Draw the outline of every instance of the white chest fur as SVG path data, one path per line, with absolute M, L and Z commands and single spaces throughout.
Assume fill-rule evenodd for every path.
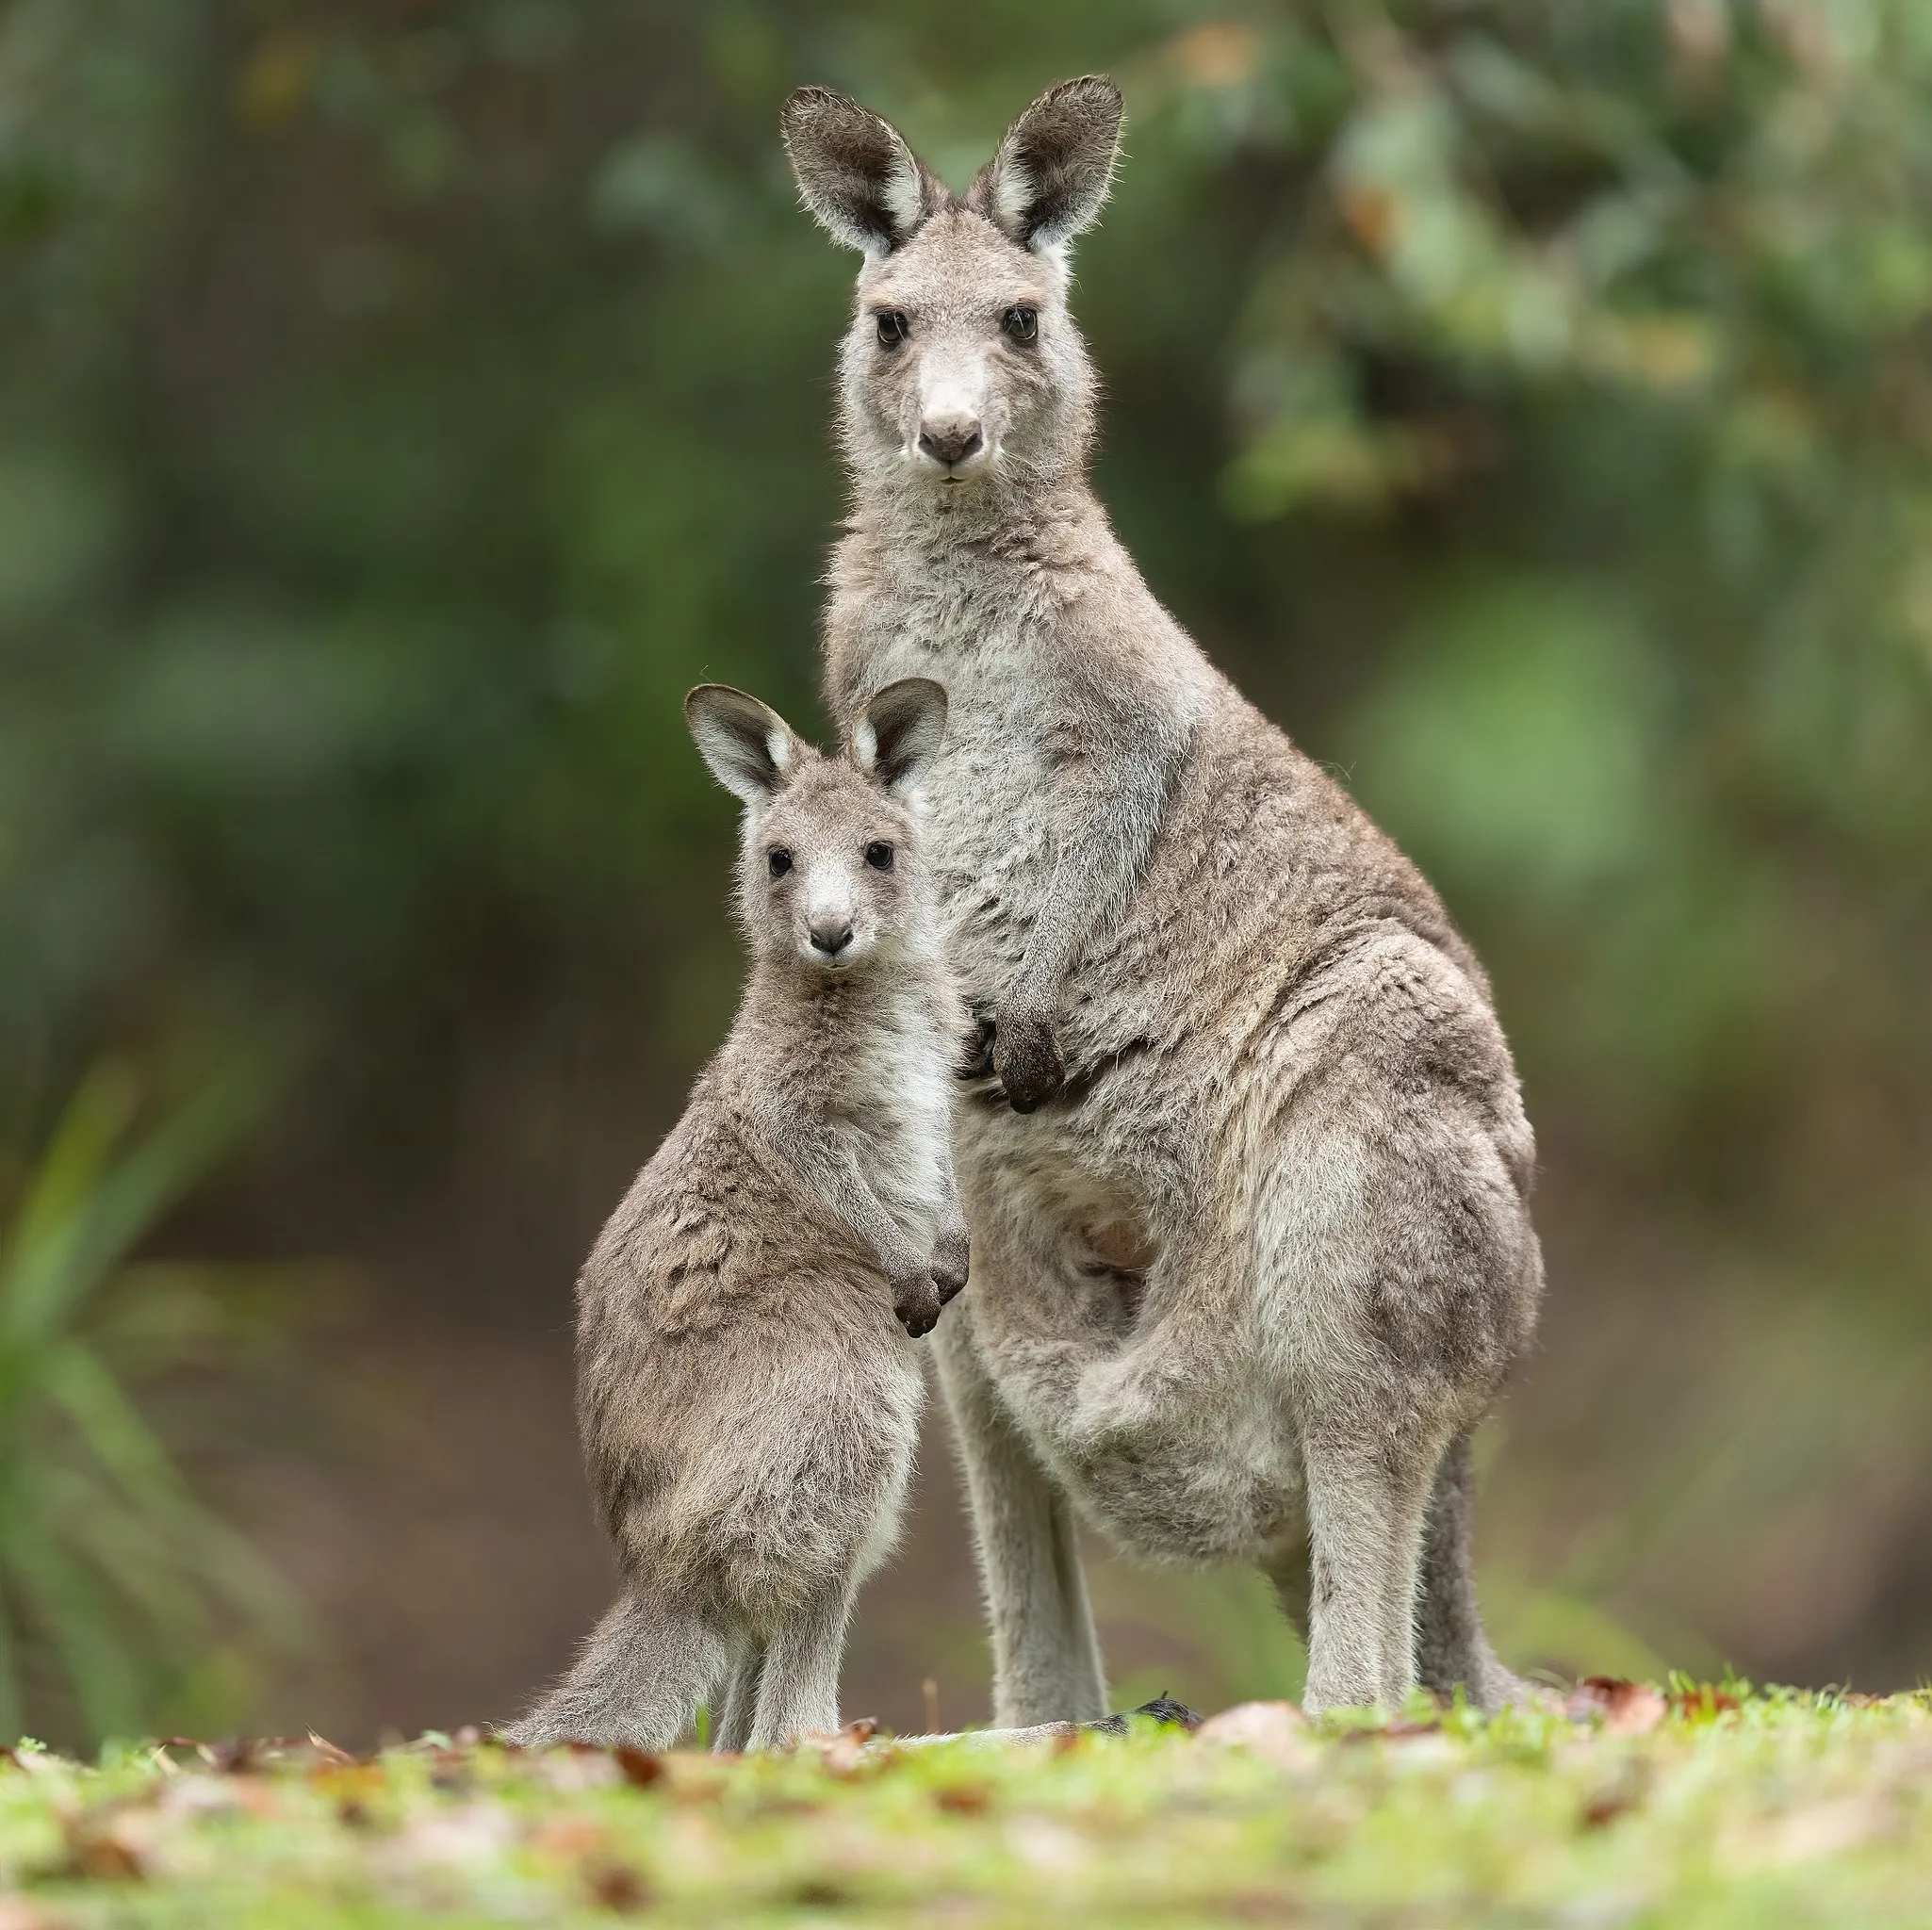
M 854 1051 L 844 1084 L 844 1128 L 853 1137 L 866 1175 L 882 1202 L 908 1233 L 924 1242 L 932 1238 L 943 1195 L 954 1080 L 951 1061 L 958 1047 L 948 1036 L 930 996 L 909 992 L 891 998 Z

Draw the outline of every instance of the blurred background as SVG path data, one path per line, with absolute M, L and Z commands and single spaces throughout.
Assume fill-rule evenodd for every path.
M 815 580 L 841 511 L 828 380 L 855 267 L 796 210 L 775 129 L 788 90 L 827 81 L 886 111 L 956 187 L 1040 87 L 1100 67 L 1125 87 L 1129 155 L 1103 225 L 1081 245 L 1077 308 L 1110 389 L 1098 484 L 1153 584 L 1218 662 L 1425 863 L 1490 964 L 1541 1138 L 1549 1297 L 1541 1342 L 1484 1439 L 1483 1592 L 1498 1644 L 1518 1666 L 1645 1673 L 1670 1666 L 1883 1691 L 1932 1670 L 1932 13 L 1911 0 L 1449 0 L 1437 4 L 895 0 L 12 0 L 0 10 L 0 1725 L 77 1743 L 109 1731 L 319 1728 L 342 1741 L 508 1715 L 589 1625 L 611 1583 L 576 1467 L 568 1347 L 573 1270 L 733 1009 L 740 957 L 724 910 L 732 813 L 684 740 L 678 698 L 703 677 L 745 684 L 816 729 Z M 985 1719 L 988 1665 L 943 1425 L 934 1418 L 905 1553 L 867 1594 L 846 1705 L 904 1726 Z M 1096 1556 L 1095 1589 L 1122 1699 L 1167 1689 L 1200 1707 L 1298 1686 L 1299 1651 L 1252 1580 L 1138 1571 Z

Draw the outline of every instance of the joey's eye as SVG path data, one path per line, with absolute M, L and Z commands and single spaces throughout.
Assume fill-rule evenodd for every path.
M 882 349 L 892 349 L 907 339 L 909 334 L 909 319 L 904 313 L 899 311 L 881 311 L 876 316 L 877 338 Z
M 868 844 L 865 854 L 866 862 L 873 868 L 883 872 L 892 870 L 894 862 L 894 848 L 890 842 L 875 842 Z
M 1037 338 L 1037 310 L 1029 305 L 1010 307 L 1003 317 L 1002 327 L 1005 334 L 1017 343 L 1032 344 Z
M 777 879 L 785 875 L 793 869 L 793 856 L 789 849 L 782 847 L 775 847 L 768 852 L 768 866 L 771 876 Z

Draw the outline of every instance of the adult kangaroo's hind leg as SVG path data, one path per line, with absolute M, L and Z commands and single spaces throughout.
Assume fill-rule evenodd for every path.
M 1481 1618 L 1473 1574 L 1474 1480 L 1470 1449 L 1471 1431 L 1465 1430 L 1451 1442 L 1437 1473 L 1427 1522 L 1416 1658 L 1418 1678 L 1424 1687 L 1448 1697 L 1462 1686 L 1470 1704 L 1487 1713 L 1531 1697 L 1532 1686 L 1504 1666 L 1491 1647 Z
M 1338 1424 L 1318 1417 L 1303 1438 L 1311 1546 L 1306 1707 L 1312 1714 L 1333 1708 L 1372 1705 L 1399 1707 L 1416 1682 L 1416 1618 L 1426 1514 L 1439 1449 L 1408 1431 L 1395 1436 L 1351 1415 Z
M 664 1609 L 628 1595 L 621 1596 L 595 1628 L 568 1674 L 519 1722 L 502 1732 L 505 1741 L 529 1748 L 576 1742 L 654 1749 L 670 1746 L 691 1721 L 698 1702 L 721 1675 L 729 1659 L 729 1645 L 703 1619 L 685 1609 Z
M 997 1728 L 1017 1728 L 1060 1721 L 1097 1721 L 1107 1713 L 1103 1669 L 1068 1502 L 1038 1463 L 983 1370 L 957 1315 L 940 1327 L 937 1359 L 970 1495 L 975 1546 L 991 1627 L 995 1676 L 993 1721 Z M 985 1283 L 983 1267 L 979 1292 L 998 1290 Z

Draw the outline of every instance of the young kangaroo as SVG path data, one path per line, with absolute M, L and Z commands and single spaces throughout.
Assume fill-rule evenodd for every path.
M 1258 1562 L 1308 1630 L 1310 1708 L 1399 1701 L 1417 1680 L 1492 1708 L 1518 1691 L 1485 1642 L 1470 1583 L 1468 1436 L 1532 1329 L 1542 1269 L 1528 1208 L 1534 1148 L 1484 974 L 1428 885 L 1342 790 L 1240 697 L 1152 597 L 1087 482 L 1096 383 L 1068 307 L 1068 247 L 1106 197 L 1122 108 L 1112 83 L 1091 76 L 1052 90 L 1019 117 L 962 199 L 935 178 L 885 120 L 825 89 L 794 94 L 782 128 L 805 203 L 835 237 L 865 254 L 842 359 L 842 434 L 852 491 L 849 531 L 833 554 L 824 647 L 833 713 L 855 718 L 880 685 L 911 673 L 943 678 L 953 709 L 926 836 L 961 984 L 992 1022 L 987 1073 L 958 1128 L 978 1287 L 937 1345 L 970 1492 L 993 1631 L 996 1721 L 1013 1726 L 1102 1713 L 1104 1679 L 1073 1542 L 1072 1508 L 1143 1557 Z
M 877 692 L 856 716 L 846 757 L 823 758 L 757 699 L 719 685 L 698 687 L 686 701 L 689 725 L 712 773 L 745 803 L 736 905 L 754 955 L 750 978 L 729 1040 L 698 1078 L 686 1110 L 607 1224 L 579 1280 L 579 1409 L 587 1469 L 622 1570 L 623 1591 L 565 1678 L 507 1737 L 529 1746 L 572 1740 L 661 1747 L 676 1739 L 706 1694 L 724 1686 L 719 1748 L 775 1748 L 807 1731 L 837 1728 L 839 1664 L 852 1599 L 895 1539 L 923 1401 L 922 1366 L 908 1337 L 925 1334 L 968 1277 L 967 1235 L 951 1172 L 950 1111 L 965 1016 L 941 957 L 922 842 L 918 785 L 942 738 L 948 700 L 938 683 L 912 678 Z

